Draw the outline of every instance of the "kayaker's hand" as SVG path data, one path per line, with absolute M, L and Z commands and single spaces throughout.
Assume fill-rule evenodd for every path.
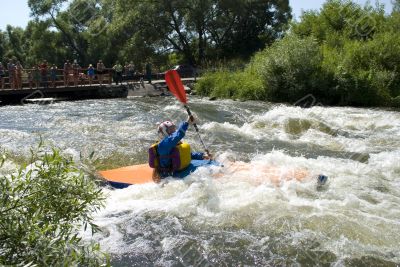
M 211 153 L 207 152 L 208 153 L 204 154 L 203 159 L 208 160 L 213 160 L 213 155 Z
M 190 117 L 189 115 L 187 122 L 191 125 L 195 124 L 196 122 L 196 121 L 193 115 L 191 115 Z
M 157 170 L 155 169 L 153 169 L 152 178 L 155 183 L 159 183 L 161 182 L 161 178 Z

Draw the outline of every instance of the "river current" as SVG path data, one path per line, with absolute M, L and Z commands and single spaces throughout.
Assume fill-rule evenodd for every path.
M 244 170 L 230 169 L 224 172 L 223 167 L 201 168 L 184 180 L 168 180 L 162 184 L 135 185 L 122 190 L 103 189 L 107 196 L 106 206 L 94 216 L 101 231 L 93 236 L 83 232 L 85 241 L 100 241 L 101 249 L 111 254 L 112 266 L 268 266 L 273 265 L 398 266 L 400 260 L 400 113 L 392 110 L 318 106 L 305 109 L 288 105 L 258 102 L 214 101 L 193 97 L 188 103 L 198 119 L 199 128 L 204 141 L 219 161 L 227 165 L 237 160 L 251 167 Z M 94 100 L 55 103 L 47 105 L 0 106 L 0 147 L 11 156 L 4 168 L 12 169 L 21 159 L 29 157 L 30 148 L 37 146 L 41 136 L 46 143 L 56 146 L 79 161 L 80 155 L 85 157 L 94 152 L 93 168 L 99 170 L 144 163 L 147 159 L 147 149 L 157 138 L 155 129 L 158 122 L 168 119 L 178 122 L 186 119 L 185 109 L 173 98 L 130 98 L 132 99 Z M 284 172 L 298 169 L 307 170 L 309 176 L 305 181 L 283 180 L 277 184 L 265 179 L 260 170 L 271 167 Z M 196 150 L 202 150 L 197 134 L 190 128 L 185 139 Z M 328 183 L 323 187 L 317 187 L 315 176 L 321 173 L 329 176 Z

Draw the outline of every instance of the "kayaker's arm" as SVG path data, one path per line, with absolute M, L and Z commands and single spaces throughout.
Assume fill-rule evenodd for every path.
M 163 144 L 162 146 L 169 151 L 177 145 L 184 137 L 189 125 L 188 122 L 184 122 L 180 123 L 178 130 L 173 133 L 161 141 L 160 144 L 162 143 Z

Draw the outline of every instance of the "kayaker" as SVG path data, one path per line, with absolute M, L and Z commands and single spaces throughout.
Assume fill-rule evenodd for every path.
M 163 178 L 170 176 L 176 171 L 181 171 L 188 167 L 192 159 L 195 160 L 211 159 L 211 155 L 206 155 L 201 152 L 191 152 L 190 145 L 181 141 L 184 137 L 189 125 L 193 125 L 195 122 L 194 116 L 190 116 L 186 122 L 181 122 L 177 130 L 174 123 L 170 121 L 165 121 L 158 125 L 158 134 L 161 140 L 161 141 L 151 146 L 149 150 L 149 163 L 150 167 L 154 168 L 153 179 L 155 182 L 159 182 Z

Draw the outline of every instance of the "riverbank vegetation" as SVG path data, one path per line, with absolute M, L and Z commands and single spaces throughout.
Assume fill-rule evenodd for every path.
M 400 106 L 400 13 L 397 4 L 391 15 L 385 15 L 383 7 L 361 6 L 349 1 L 330 0 L 325 3 L 320 11 L 307 11 L 301 17 L 299 22 L 292 22 L 290 28 L 285 37 L 277 41 L 262 51 L 258 52 L 244 69 L 235 73 L 224 71 L 206 73 L 196 86 L 198 94 L 216 97 L 263 100 L 295 103 L 302 98 L 310 94 L 320 103 L 331 105 L 378 106 Z M 261 87 L 254 88 L 255 83 L 261 83 Z
M 327 0 L 320 10 L 303 12 L 298 21 L 293 21 L 288 1 L 265 0 L 255 1 L 240 0 L 224 1 L 213 0 L 197 1 L 178 0 L 170 1 L 76 0 L 72 1 L 62 0 L 53 1 L 28 0 L 33 19 L 25 29 L 10 26 L 4 31 L 0 31 L 0 61 L 15 58 L 28 67 L 44 60 L 62 67 L 66 59 L 76 59 L 83 67 L 102 59 L 109 68 L 117 61 L 134 63 L 137 71 L 142 71 L 146 62 L 153 62 L 153 71 L 163 71 L 174 65 L 186 63 L 199 67 L 204 77 L 197 86 L 198 93 L 206 96 L 240 99 L 252 99 L 293 103 L 307 95 L 312 95 L 319 103 L 331 105 L 378 106 L 400 106 L 400 77 L 399 72 L 400 52 L 400 0 L 393 0 L 393 11 L 387 15 L 383 6 L 378 3 L 373 6 L 368 2 L 364 7 L 349 0 Z M 231 62 L 243 62 L 241 68 L 231 68 Z M 225 62 L 222 69 L 214 67 L 219 62 Z
M 57 149 L 46 150 L 42 147 L 37 151 L 33 153 L 29 165 L 23 166 L 15 173 L 4 175 L 0 178 L 0 266 L 96 266 L 107 265 L 107 257 L 100 251 L 98 243 L 83 243 L 78 233 L 89 225 L 94 232 L 98 228 L 93 223 L 92 214 L 102 207 L 104 197 L 96 181 L 84 175 L 74 164 L 72 159 L 62 156 Z M 3 157 L 1 168 L 7 159 Z

